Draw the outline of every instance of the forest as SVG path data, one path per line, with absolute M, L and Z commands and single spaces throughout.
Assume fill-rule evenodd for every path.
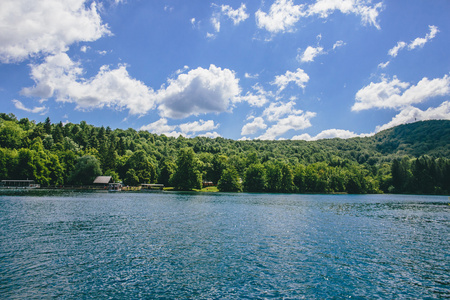
M 182 136 L 175 138 L 132 129 L 114 129 L 90 125 L 83 121 L 78 124 L 68 123 L 52 123 L 50 119 L 37 123 L 26 118 L 18 119 L 12 114 L 0 113 L 0 179 L 33 179 L 43 187 L 76 186 L 89 186 L 97 175 L 111 175 L 116 182 L 122 181 L 125 185 L 134 186 L 144 183 L 160 183 L 178 190 L 200 189 L 205 182 L 210 182 L 223 192 L 313 193 L 349 193 L 353 194 L 380 193 L 450 194 L 450 120 L 424 121 L 403 125 L 380 132 L 371 137 L 344 139 L 337 138 L 314 141 L 295 141 L 291 140 L 269 141 L 258 140 L 238 141 L 220 137 L 212 139 L 204 137 L 186 138 Z

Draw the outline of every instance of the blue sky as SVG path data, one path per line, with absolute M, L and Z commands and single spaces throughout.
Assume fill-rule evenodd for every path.
M 170 136 L 204 136 L 237 139 L 298 139 L 309 140 L 338 137 L 344 138 L 369 135 L 390 127 L 419 120 L 450 119 L 450 1 L 446 0 L 301 0 L 230 1 L 180 0 L 113 0 L 95 1 L 73 0 L 2 0 L 0 4 L 0 96 L 3 112 L 43 122 L 48 115 L 52 122 L 79 122 L 83 120 L 90 124 L 115 128 L 132 128 Z

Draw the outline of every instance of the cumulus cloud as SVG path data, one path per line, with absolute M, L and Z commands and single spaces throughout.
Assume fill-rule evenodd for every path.
M 325 54 L 323 47 L 316 47 L 308 46 L 301 56 L 299 56 L 298 59 L 301 62 L 313 62 L 315 57 L 320 55 Z
M 197 115 L 205 113 L 221 113 L 229 110 L 232 103 L 240 101 L 239 97 L 241 92 L 239 85 L 239 79 L 235 77 L 235 73 L 228 69 L 222 69 L 214 65 L 210 65 L 209 69 L 199 68 L 191 70 L 186 74 L 181 74 L 175 79 L 168 79 L 168 86 L 160 89 L 157 93 L 157 102 L 160 103 L 159 108 L 161 116 L 179 119 L 184 118 L 190 115 Z
M 288 71 L 283 75 L 279 75 L 275 77 L 275 79 L 272 83 L 273 85 L 277 85 L 279 89 L 279 92 L 286 88 L 288 84 L 292 82 L 296 84 L 298 86 L 302 88 L 305 88 L 305 82 L 306 84 L 309 80 L 309 76 L 305 73 L 305 71 L 299 68 L 294 72 Z
M 257 25 L 259 28 L 264 29 L 272 33 L 277 33 L 281 32 L 292 31 L 293 27 L 299 20 L 301 16 L 305 16 L 304 5 L 294 5 L 293 0 L 276 0 L 271 6 L 268 13 L 258 10 L 255 14 Z
M 238 9 L 234 9 L 228 5 L 221 5 L 220 7 L 215 4 L 212 5 L 220 9 L 214 12 L 211 18 L 211 23 L 213 26 L 216 33 L 220 32 L 221 24 L 221 20 L 222 16 L 226 16 L 232 20 L 234 25 L 237 25 L 242 22 L 246 20 L 249 16 L 246 12 L 246 5 L 242 3 Z M 216 37 L 213 35 L 208 33 L 208 37 Z
M 13 102 L 15 107 L 18 109 L 32 113 L 44 113 L 48 111 L 47 107 L 46 106 L 34 107 L 32 109 L 25 107 L 25 105 L 20 101 L 15 99 L 11 101 Z
M 35 82 L 35 86 L 23 88 L 21 93 L 26 96 L 46 99 L 54 97 L 56 101 L 62 102 L 75 103 L 78 109 L 88 109 L 108 107 L 115 109 L 128 109 L 131 115 L 142 115 L 158 107 L 161 116 L 179 119 L 194 115 L 209 113 L 218 113 L 230 111 L 235 103 L 246 101 L 252 106 L 263 106 L 267 101 L 268 94 L 258 84 L 253 87 L 256 93 L 248 93 L 243 96 L 239 84 L 239 80 L 233 71 L 211 65 L 208 70 L 200 67 L 178 75 L 175 79 L 168 79 L 167 84 L 156 91 L 148 87 L 142 82 L 130 77 L 125 64 L 112 69 L 108 66 L 102 66 L 97 75 L 91 78 L 83 78 L 84 71 L 79 62 L 73 62 L 65 52 L 60 54 L 48 56 L 42 64 L 31 65 L 31 77 Z M 180 72 L 188 70 L 187 65 Z
M 202 120 L 176 125 L 168 125 L 168 121 L 166 118 L 162 118 L 159 120 L 154 122 L 147 125 L 142 126 L 139 130 L 145 130 L 157 134 L 163 134 L 167 136 L 176 137 L 181 135 L 185 137 L 191 137 L 195 135 L 200 132 L 205 132 L 198 136 L 205 136 L 213 138 L 220 136 L 217 132 L 209 132 L 218 128 L 220 124 L 215 124 L 213 120 L 206 121 Z M 177 131 L 178 128 L 181 131 Z
M 96 2 L 92 2 L 91 6 L 87 6 L 85 0 L 73 0 L 69 1 L 49 0 L 32 1 L 22 0 L 2 0 L 0 4 L 0 24 L 2 24 L 2 30 L 0 30 L 0 61 L 6 63 L 22 61 L 30 57 L 41 53 L 48 54 L 55 54 L 62 51 L 66 51 L 71 44 L 84 41 L 94 41 L 105 35 L 111 34 L 105 24 L 103 24 L 100 16 L 97 11 Z
M 263 140 L 273 140 L 291 130 L 301 130 L 312 126 L 309 120 L 317 115 L 313 112 L 306 112 L 298 111 L 302 114 L 293 115 L 295 114 L 289 115 L 284 118 L 279 119 L 276 124 L 271 126 L 265 133 L 257 138 Z
M 352 107 L 352 111 L 357 111 L 374 108 L 384 108 L 399 109 L 415 103 L 421 103 L 433 97 L 449 95 L 450 93 L 450 76 L 446 75 L 442 78 L 438 78 L 430 80 L 425 77 L 415 85 L 410 86 L 410 83 L 401 82 L 396 76 L 390 81 L 384 77 L 380 83 L 372 83 L 358 91 L 355 97 L 356 101 Z
M 268 101 L 268 97 L 273 97 L 273 93 L 265 91 L 263 87 L 259 84 L 256 84 L 252 86 L 252 88 L 256 93 L 248 92 L 244 95 L 237 98 L 241 102 L 246 102 L 251 106 L 257 107 L 261 107 L 267 103 Z
M 162 118 L 157 121 L 154 122 L 147 125 L 142 126 L 139 130 L 149 131 L 149 132 L 157 134 L 163 134 L 168 135 L 168 133 L 174 132 L 174 130 L 178 127 L 175 125 L 168 125 L 168 120 L 164 118 Z
M 213 120 L 203 121 L 205 120 L 198 120 L 200 121 L 189 122 L 191 123 L 186 123 L 178 125 L 178 126 L 182 132 L 186 134 L 191 132 L 193 133 L 209 131 L 219 128 L 219 124 L 215 124 Z
M 267 127 L 262 117 L 257 117 L 251 122 L 246 124 L 242 127 L 241 134 L 241 136 L 254 134 L 260 130 L 266 129 Z
M 326 18 L 336 11 L 346 14 L 354 14 L 360 16 L 362 23 L 372 25 L 380 29 L 377 19 L 382 8 L 382 3 L 380 2 L 374 5 L 370 6 L 370 1 L 365 1 L 343 0 L 338 1 L 334 0 L 318 0 L 314 3 L 308 6 L 303 4 L 295 5 L 292 0 L 276 0 L 271 6 L 268 13 L 258 10 L 255 14 L 256 21 L 259 28 L 264 29 L 274 34 L 294 31 L 294 27 L 301 17 L 313 16 L 317 15 L 322 18 Z
M 303 110 L 297 110 L 294 108 L 295 104 L 294 100 L 289 102 L 285 103 L 280 102 L 274 103 L 272 103 L 264 110 L 262 115 L 270 122 L 274 122 L 279 120 L 282 117 L 289 114 L 301 114 Z
M 450 120 L 450 102 L 445 100 L 439 107 L 435 108 L 431 107 L 424 111 L 418 108 L 410 106 L 406 107 L 398 114 L 388 123 L 381 126 L 377 126 L 376 131 L 377 132 L 400 125 L 414 122 L 419 121 L 432 120 L 437 119 L 441 119 Z
M 306 133 L 301 135 L 299 135 L 292 137 L 292 140 L 299 140 L 312 141 L 324 139 L 330 139 L 337 138 L 346 139 L 355 137 L 368 136 L 371 134 L 365 134 L 359 135 L 353 132 L 348 130 L 336 129 L 329 129 L 321 132 L 315 136 L 310 136 L 310 135 Z
M 242 3 L 241 2 L 241 6 L 237 9 L 233 9 L 231 6 L 227 5 L 222 5 L 221 8 L 222 13 L 228 17 L 232 20 L 233 20 L 234 25 L 237 25 L 242 22 L 246 20 L 249 16 L 246 12 L 246 5 Z
M 130 77 L 126 69 L 126 65 L 121 65 L 117 68 L 112 70 L 107 66 L 102 66 L 97 75 L 91 78 L 82 78 L 83 70 L 78 62 L 73 62 L 64 52 L 56 55 L 48 56 L 42 64 L 38 65 L 31 65 L 31 77 L 35 82 L 35 86 L 22 89 L 21 93 L 26 96 L 38 97 L 46 99 L 51 97 L 55 97 L 56 101 L 74 103 L 76 103 L 78 109 L 84 109 L 110 107 L 119 109 L 128 108 L 131 114 L 143 114 L 155 107 L 155 99 L 154 92 L 143 83 Z
M 308 9 L 308 15 L 318 15 L 322 18 L 326 18 L 335 11 L 340 11 L 341 13 L 348 14 L 352 13 L 361 17 L 363 24 L 367 24 L 372 25 L 378 29 L 381 29 L 377 21 L 378 15 L 382 8 L 382 3 L 380 2 L 372 6 L 366 5 L 371 1 L 365 1 L 343 0 L 338 1 L 334 0 L 317 0 L 314 4 L 310 5 Z

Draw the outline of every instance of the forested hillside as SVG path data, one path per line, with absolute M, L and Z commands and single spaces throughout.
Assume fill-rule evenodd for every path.
M 377 193 L 381 192 L 447 194 L 450 190 L 450 121 L 427 121 L 404 125 L 383 131 L 371 137 L 346 139 L 333 139 L 314 141 L 237 141 L 221 138 L 174 138 L 131 129 L 126 130 L 92 126 L 83 121 L 78 124 L 52 124 L 48 117 L 45 122 L 39 123 L 25 119 L 18 120 L 14 115 L 1 113 L 0 118 L 0 179 L 33 179 L 42 186 L 89 185 L 97 175 L 111 175 L 117 181 L 121 180 L 128 185 L 137 185 L 141 183 L 163 183 L 181 190 L 200 188 L 203 181 L 211 181 L 224 191 L 324 193 L 346 192 L 351 193 Z

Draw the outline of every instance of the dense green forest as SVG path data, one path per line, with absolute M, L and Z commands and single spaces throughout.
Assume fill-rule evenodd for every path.
M 110 175 L 116 180 L 132 186 L 142 183 L 162 183 L 180 190 L 201 188 L 202 182 L 209 181 L 217 185 L 220 191 L 327 193 L 405 193 L 450 194 L 450 121 L 427 121 L 404 125 L 389 129 L 370 137 L 346 139 L 328 139 L 316 141 L 236 141 L 219 137 L 214 139 L 203 137 L 187 138 L 181 137 L 175 138 L 132 129 L 123 130 L 92 126 L 83 121 L 78 124 L 51 123 L 49 118 L 40 124 L 25 118 L 18 120 L 13 114 L 0 113 L 0 179 L 33 179 L 42 186 L 89 185 L 97 175 Z

